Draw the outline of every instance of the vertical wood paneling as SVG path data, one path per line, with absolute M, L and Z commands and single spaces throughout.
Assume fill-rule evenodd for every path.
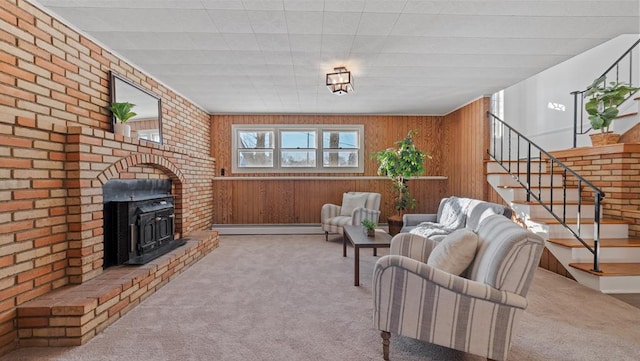
M 449 177 L 449 185 L 448 192 L 453 195 L 482 199 L 486 200 L 489 195 L 489 188 L 486 180 L 485 165 L 489 143 L 489 125 L 485 115 L 489 107 L 489 98 L 482 98 L 471 103 L 444 117 L 444 133 L 442 163 L 443 175 Z
M 385 222 L 388 216 L 395 214 L 391 184 L 387 179 L 373 180 L 303 180 L 247 180 L 236 180 L 214 181 L 214 188 L 216 211 L 214 224 L 262 224 L 319 223 L 321 207 L 326 203 L 341 204 L 343 193 L 350 191 L 362 191 L 381 193 L 381 222 Z M 411 191 L 418 201 L 416 207 L 409 213 L 435 213 L 442 197 L 446 197 L 447 180 L 414 179 L 409 182 Z

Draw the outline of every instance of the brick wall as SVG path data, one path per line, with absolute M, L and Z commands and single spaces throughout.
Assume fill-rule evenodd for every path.
M 605 197 L 603 201 L 603 213 L 605 217 L 625 220 L 630 222 L 629 229 L 629 237 L 640 237 L 640 144 L 624 144 L 623 143 L 604 146 L 577 148 L 564 151 L 552 152 L 552 155 L 567 165 L 594 185 L 605 192 Z M 583 199 L 593 199 L 593 193 L 585 190 L 583 194 Z
M 216 163 L 210 156 L 210 116 L 204 111 L 92 41 L 23 0 L 0 0 L 0 354 L 14 348 L 17 334 L 15 324 L 17 306 L 69 283 L 81 283 L 102 273 L 102 184 L 112 178 L 171 178 L 177 198 L 177 231 L 184 234 L 211 226 L 213 213 L 211 180 Z M 162 98 L 163 145 L 116 136 L 110 132 L 111 122 L 109 114 L 103 107 L 110 102 L 109 71 L 114 71 Z

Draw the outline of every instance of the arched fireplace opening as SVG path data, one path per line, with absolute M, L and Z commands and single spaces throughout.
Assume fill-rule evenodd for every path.
M 122 264 L 144 264 L 184 244 L 184 240 L 175 238 L 175 216 L 174 197 L 172 193 L 172 181 L 168 179 L 112 179 L 103 185 L 104 225 L 104 268 Z

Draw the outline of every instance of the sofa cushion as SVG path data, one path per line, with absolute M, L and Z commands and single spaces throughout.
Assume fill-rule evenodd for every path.
M 352 216 L 353 210 L 357 208 L 361 208 L 365 207 L 366 202 L 368 198 L 368 194 L 364 193 L 358 194 L 354 194 L 344 193 L 343 198 L 340 215 L 343 216 Z
M 431 253 L 427 261 L 429 265 L 452 274 L 459 275 L 463 273 L 472 262 L 475 256 L 478 244 L 478 236 L 469 229 L 463 228 L 455 231 L 444 237 Z

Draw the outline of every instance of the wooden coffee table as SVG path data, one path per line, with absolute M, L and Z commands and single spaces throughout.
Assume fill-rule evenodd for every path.
M 384 231 L 378 230 L 375 233 L 375 237 L 369 237 L 367 236 L 363 226 L 345 225 L 343 229 L 344 236 L 343 239 L 343 257 L 347 257 L 347 240 L 353 245 L 355 253 L 354 262 L 354 285 L 359 287 L 359 252 L 360 248 L 373 248 L 373 255 L 377 257 L 377 248 L 389 248 L 392 237 Z

